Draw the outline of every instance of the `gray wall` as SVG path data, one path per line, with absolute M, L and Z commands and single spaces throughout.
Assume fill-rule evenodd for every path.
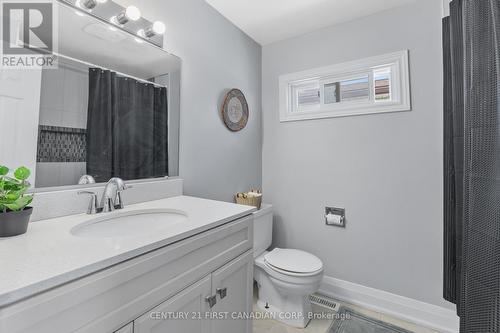
M 134 4 L 140 8 L 144 16 L 151 20 L 162 20 L 167 26 L 164 48 L 182 58 L 180 152 L 180 175 L 185 181 L 184 194 L 221 200 L 232 201 L 235 192 L 261 186 L 261 47 L 212 8 L 203 0 L 119 0 L 120 4 Z M 250 117 L 247 127 L 238 133 L 233 133 L 226 129 L 219 115 L 219 109 L 224 92 L 232 88 L 239 88 L 245 93 L 250 109 Z
M 267 46 L 263 47 L 263 189 L 267 201 L 276 206 L 275 241 L 277 245 L 307 250 L 319 256 L 326 265 L 326 275 L 441 306 L 452 306 L 442 300 L 442 132 L 441 23 L 442 2 L 434 0 L 418 0 L 412 4 Z M 278 77 L 282 74 L 398 51 L 409 48 L 413 111 L 285 123 L 279 123 Z M 346 207 L 348 223 L 346 230 L 324 226 L 324 209 L 326 205 Z

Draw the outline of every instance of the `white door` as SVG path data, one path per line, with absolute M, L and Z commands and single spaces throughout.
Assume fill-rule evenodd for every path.
M 210 333 L 209 316 L 205 315 L 210 313 L 210 308 L 206 299 L 207 297 L 211 296 L 211 282 L 210 275 L 206 277 L 155 308 L 134 321 L 134 333 Z
M 217 313 L 228 313 L 227 319 L 223 320 L 218 319 L 211 321 L 213 333 L 252 333 L 252 319 L 243 319 L 245 315 L 249 315 L 252 311 L 253 297 L 253 265 L 254 261 L 252 251 L 247 253 L 232 261 L 216 271 L 212 275 L 212 293 L 217 295 L 217 303 L 211 310 Z
M 41 79 L 41 69 L 0 69 L 0 165 L 4 165 L 12 169 L 22 166 L 26 166 L 31 170 L 32 174 L 29 180 L 34 185 L 36 166 L 38 129 Z

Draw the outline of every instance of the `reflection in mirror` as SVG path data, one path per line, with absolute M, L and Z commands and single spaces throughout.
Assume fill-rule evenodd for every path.
M 27 70 L 3 70 L 0 76 L 0 96 L 5 95 L 13 97 L 9 115 L 0 111 L 0 118 L 9 116 L 11 127 L 0 134 L 0 140 L 11 143 L 0 150 L 0 163 L 14 167 L 24 164 L 33 171 L 30 181 L 37 188 L 99 183 L 105 182 L 114 176 L 129 180 L 153 178 L 178 175 L 178 158 L 180 103 L 180 59 L 150 43 L 144 41 L 138 42 L 136 37 L 122 30 L 110 29 L 110 24 L 88 15 L 78 15 L 68 6 L 57 2 L 59 15 L 59 52 L 57 69 Z
M 168 74 L 155 77 L 149 82 L 98 67 L 94 67 L 68 58 L 59 57 L 59 69 L 42 69 L 40 103 L 40 112 L 37 157 L 35 187 L 45 187 L 105 182 L 112 177 L 118 177 L 127 180 L 162 177 L 170 175 L 169 171 L 168 104 L 167 100 Z

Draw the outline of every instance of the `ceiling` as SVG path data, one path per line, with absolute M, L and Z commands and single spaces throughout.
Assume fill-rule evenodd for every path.
M 376 13 L 385 10 L 407 4 L 416 0 L 206 0 L 209 4 L 260 44 L 265 45 L 278 41 L 297 36 L 326 27 Z

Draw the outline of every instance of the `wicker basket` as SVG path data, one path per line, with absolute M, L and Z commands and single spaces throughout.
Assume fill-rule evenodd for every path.
M 256 191 L 252 191 L 249 193 L 256 193 L 260 195 L 256 196 L 248 193 L 237 193 L 235 196 L 235 200 L 237 204 L 238 204 L 257 207 L 255 208 L 260 209 L 262 202 L 262 194 Z

